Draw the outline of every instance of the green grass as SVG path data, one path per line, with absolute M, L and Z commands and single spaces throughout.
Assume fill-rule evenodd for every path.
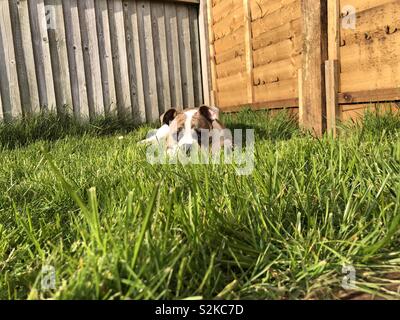
M 150 126 L 143 126 L 133 130 L 134 124 L 124 123 L 121 130 L 117 120 L 100 120 L 94 125 L 77 124 L 71 119 L 55 121 L 54 116 L 41 116 L 29 122 L 0 125 L 0 299 L 46 298 L 63 299 L 171 299 L 194 298 L 258 299 L 335 298 L 341 290 L 343 264 L 353 265 L 357 272 L 356 284 L 359 291 L 395 298 L 400 296 L 383 289 L 389 275 L 400 270 L 400 118 L 390 114 L 379 117 L 368 115 L 363 124 L 348 126 L 342 129 L 342 137 L 335 140 L 329 137 L 315 139 L 299 130 L 294 120 L 284 113 L 273 117 L 267 112 L 254 113 L 245 111 L 235 115 L 225 115 L 224 120 L 231 128 L 254 128 L 256 132 L 256 159 L 254 172 L 248 176 L 237 176 L 234 165 L 152 165 L 146 162 L 146 149 L 135 144 L 145 136 Z M 41 290 L 41 268 L 46 265 L 54 266 L 56 273 L 56 289 L 48 291 Z

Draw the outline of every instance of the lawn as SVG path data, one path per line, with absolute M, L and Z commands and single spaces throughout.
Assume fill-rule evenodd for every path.
M 316 139 L 300 131 L 295 121 L 285 112 L 272 116 L 269 112 L 243 112 L 223 117 L 230 128 L 254 128 L 256 138 L 254 171 L 249 175 L 237 175 L 234 164 L 208 165 L 152 165 L 146 161 L 146 148 L 136 143 L 145 137 L 149 126 L 134 129 L 134 125 L 126 122 L 120 125 L 113 119 L 100 120 L 89 126 L 75 123 L 70 119 L 57 120 L 52 115 L 38 117 L 26 123 L 0 125 L 0 299 L 48 298 L 57 299 L 180 299 L 187 298 L 262 299 L 341 298 L 352 293 L 342 287 L 344 280 L 343 266 L 354 268 L 355 291 L 387 298 L 400 298 L 400 294 L 390 289 L 400 280 L 400 117 L 389 114 L 380 116 L 368 115 L 363 123 L 343 126 L 340 139 L 327 137 Z M 47 289 L 42 287 L 43 278 L 49 274 L 41 268 L 55 268 L 55 285 Z

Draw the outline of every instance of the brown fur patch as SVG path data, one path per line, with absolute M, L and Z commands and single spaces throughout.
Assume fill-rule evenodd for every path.
M 198 111 L 192 116 L 191 129 L 196 130 L 210 130 L 214 129 L 221 130 L 225 129 L 225 127 L 222 123 L 217 120 L 211 120 L 207 118 L 204 114 L 200 112 L 199 108 L 191 108 L 187 109 L 177 112 L 177 113 L 174 119 L 170 124 L 171 132 L 167 139 L 167 145 L 170 146 L 174 145 L 178 140 L 178 136 L 185 131 L 186 116 L 186 112 L 190 112 L 194 110 Z M 224 136 L 221 136 L 217 144 L 221 146 L 224 144 Z

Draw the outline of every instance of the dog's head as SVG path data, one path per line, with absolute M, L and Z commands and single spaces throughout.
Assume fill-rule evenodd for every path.
M 204 132 L 211 130 L 217 126 L 220 130 L 223 128 L 222 124 L 218 121 L 219 117 L 219 109 L 214 107 L 203 106 L 196 108 L 186 109 L 182 111 L 178 111 L 175 109 L 171 109 L 165 112 L 160 118 L 162 125 L 169 125 L 169 134 L 167 138 L 167 148 L 169 153 L 175 153 L 179 148 L 188 154 L 194 145 L 201 145 L 204 138 Z

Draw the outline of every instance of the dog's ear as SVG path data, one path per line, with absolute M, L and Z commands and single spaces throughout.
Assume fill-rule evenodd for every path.
M 160 121 L 162 125 L 166 124 L 168 125 L 174 120 L 177 115 L 177 110 L 173 108 L 172 108 L 168 110 L 160 116 Z
M 216 107 L 211 107 L 203 105 L 199 108 L 199 110 L 200 114 L 204 116 L 206 118 L 211 122 L 219 119 L 219 114 L 220 110 Z

